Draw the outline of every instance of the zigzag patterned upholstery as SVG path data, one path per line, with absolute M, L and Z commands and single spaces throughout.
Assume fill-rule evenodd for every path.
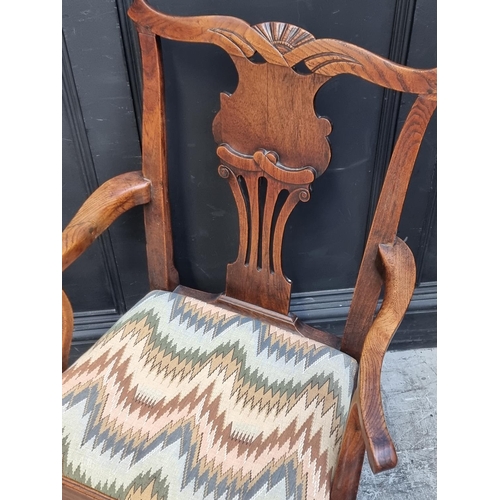
M 357 371 L 357 362 L 342 352 L 268 324 L 177 293 L 155 291 L 149 294 L 126 314 L 97 343 L 63 374 L 63 463 L 64 475 L 114 498 L 122 500 L 239 499 L 328 499 Z

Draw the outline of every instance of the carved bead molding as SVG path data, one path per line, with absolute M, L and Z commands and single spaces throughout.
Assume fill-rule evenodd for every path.
M 153 33 L 162 37 L 179 41 L 212 43 L 221 47 L 231 56 L 249 58 L 258 52 L 267 63 L 293 68 L 302 61 L 312 73 L 329 77 L 344 73 L 353 74 L 371 82 L 393 90 L 423 95 L 434 100 L 437 92 L 437 74 L 436 69 L 421 70 L 404 67 L 357 46 L 334 39 L 316 39 L 309 33 L 301 28 L 289 24 L 274 22 L 262 23 L 253 27 L 238 18 L 226 16 L 206 16 L 178 17 L 158 12 L 142 0 L 134 0 L 128 15 L 140 26 L 146 27 Z
M 286 314 L 288 313 L 291 288 L 291 283 L 283 273 L 281 257 L 284 228 L 290 214 L 299 201 L 306 202 L 310 199 L 310 184 L 315 178 L 315 171 L 310 167 L 291 169 L 281 164 L 277 152 L 260 149 L 252 155 L 244 155 L 235 151 L 225 143 L 216 149 L 221 162 L 218 175 L 228 180 L 237 205 L 240 233 L 239 251 L 236 261 L 228 265 L 226 295 Z M 270 285 L 274 294 L 263 293 Z M 246 283 L 252 283 L 252 287 L 245 286 Z

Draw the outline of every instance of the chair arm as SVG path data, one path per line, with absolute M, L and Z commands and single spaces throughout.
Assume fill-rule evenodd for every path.
M 142 176 L 141 172 L 137 171 L 119 175 L 102 184 L 85 202 L 63 232 L 62 239 L 63 244 L 62 259 L 62 267 L 63 271 L 79 257 L 92 243 L 104 231 L 123 213 L 135 206 L 148 203 L 151 195 L 150 190 L 151 182 Z
M 62 371 L 64 372 L 68 366 L 69 362 L 69 357 L 74 323 L 73 316 L 73 312 L 71 304 L 67 296 L 63 290 L 62 292 Z
M 371 469 L 375 473 L 390 469 L 397 465 L 397 457 L 394 445 L 388 431 L 383 410 L 380 388 L 380 379 L 384 355 L 394 334 L 399 326 L 409 305 L 415 286 L 416 275 L 415 264 L 412 252 L 401 239 L 397 238 L 394 244 L 379 244 L 379 253 L 384 270 L 385 291 L 382 306 L 367 335 L 363 347 L 360 359 L 358 385 L 358 394 L 359 398 L 358 409 L 362 432 Z
M 135 206 L 148 203 L 151 196 L 151 182 L 143 177 L 141 172 L 136 171 L 119 175 L 102 184 L 85 202 L 63 232 L 62 237 L 62 267 L 63 271 L 77 259 L 93 242 L 103 232 L 123 213 Z M 63 290 L 62 300 L 62 369 L 65 370 L 68 364 L 73 328 L 73 314 L 70 302 Z

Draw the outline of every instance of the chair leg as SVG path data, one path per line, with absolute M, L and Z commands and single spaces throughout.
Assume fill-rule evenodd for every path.
M 356 500 L 365 452 L 365 447 L 360 426 L 357 403 L 351 406 L 345 432 L 340 451 L 337 468 L 335 473 L 331 492 L 330 496 L 330 500 Z

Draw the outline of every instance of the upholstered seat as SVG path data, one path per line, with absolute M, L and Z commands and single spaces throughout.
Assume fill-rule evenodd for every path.
M 117 499 L 246 499 L 263 498 L 328 499 L 353 392 L 358 364 L 353 358 L 333 348 L 262 321 L 178 293 L 153 291 L 136 305 L 63 375 L 63 467 L 65 476 Z

